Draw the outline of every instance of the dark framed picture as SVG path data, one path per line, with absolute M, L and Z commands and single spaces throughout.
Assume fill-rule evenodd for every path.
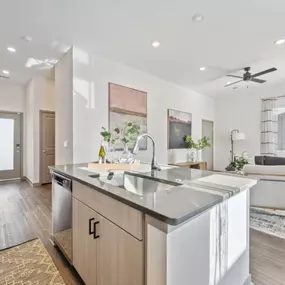
M 192 135 L 192 115 L 193 114 L 180 111 L 169 109 L 168 110 L 168 149 L 183 149 L 187 148 L 187 143 L 185 143 L 184 139 L 186 135 Z

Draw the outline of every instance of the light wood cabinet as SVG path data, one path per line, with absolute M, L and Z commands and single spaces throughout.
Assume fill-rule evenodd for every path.
M 99 233 L 100 237 L 98 240 L 98 246 L 97 273 L 98 275 L 97 284 L 104 285 L 143 285 L 143 243 L 100 215 Z
M 79 274 L 87 285 L 144 285 L 144 257 L 143 242 L 134 237 L 80 201 L 73 197 L 73 264 Z
M 94 239 L 93 229 L 94 222 L 99 220 L 97 213 L 73 197 L 73 264 L 79 274 L 83 280 L 86 284 L 95 285 L 97 284 L 96 268 L 97 266 L 97 245 L 98 239 Z
M 87 205 L 101 215 L 105 217 L 112 222 L 138 239 L 141 240 L 143 239 L 143 214 L 139 211 L 131 207 L 97 191 L 76 181 L 73 181 L 73 196 Z

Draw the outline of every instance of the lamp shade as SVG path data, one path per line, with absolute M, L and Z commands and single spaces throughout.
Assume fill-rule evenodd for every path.
M 232 134 L 232 139 L 233 141 L 244 140 L 245 138 L 245 134 L 240 132 L 236 132 Z

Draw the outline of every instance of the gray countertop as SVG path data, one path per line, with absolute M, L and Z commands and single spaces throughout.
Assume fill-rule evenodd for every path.
M 176 185 L 170 188 L 165 187 L 165 191 L 161 186 L 159 191 L 153 192 L 148 192 L 138 195 L 121 188 L 109 184 L 99 180 L 99 175 L 81 168 L 87 167 L 87 164 L 76 164 L 72 165 L 66 165 L 50 167 L 51 171 L 59 173 L 66 176 L 109 196 L 155 218 L 171 225 L 177 225 L 188 220 L 218 204 L 243 190 L 243 189 L 252 187 L 257 182 L 253 183 L 254 180 L 242 178 L 225 176 L 228 180 L 233 179 L 235 186 L 221 185 L 208 180 L 204 181 L 203 179 L 219 176 L 215 172 L 184 168 L 172 168 L 160 171 L 148 172 L 128 171 L 133 175 L 138 176 L 160 182 L 170 182 Z M 247 180 L 249 186 L 243 187 L 237 187 L 236 181 L 241 179 L 246 186 Z

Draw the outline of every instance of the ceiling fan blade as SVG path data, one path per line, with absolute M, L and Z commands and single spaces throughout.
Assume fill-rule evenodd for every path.
M 229 77 L 239 78 L 243 78 L 244 77 L 233 75 L 226 75 Z
M 257 83 L 265 83 L 266 81 L 267 80 L 263 80 L 255 78 L 251 78 L 250 80 Z
M 261 72 L 255 74 L 250 77 L 256 77 L 272 72 L 273 72 L 278 70 L 275 68 L 271 68 L 266 70 L 265 70 Z
M 232 85 L 236 84 L 243 81 L 244 80 L 240 80 L 229 84 L 227 84 L 223 87 L 228 87 Z

